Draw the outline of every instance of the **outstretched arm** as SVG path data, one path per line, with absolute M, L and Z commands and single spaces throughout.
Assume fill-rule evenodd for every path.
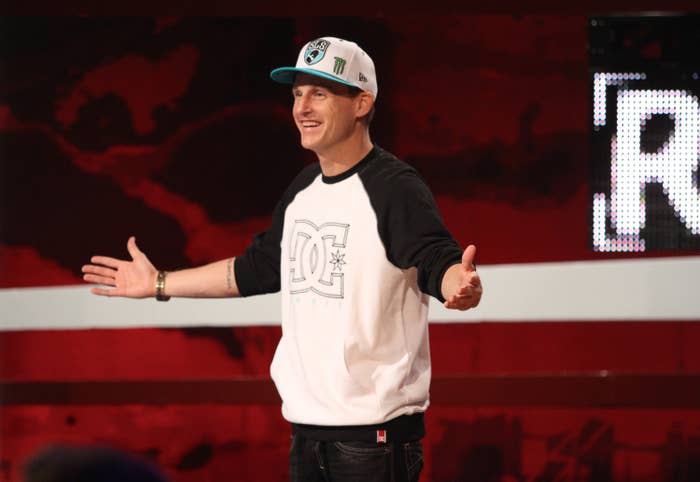
M 103 287 L 93 287 L 92 292 L 97 295 L 136 298 L 154 297 L 156 293 L 156 279 L 158 271 L 136 244 L 134 236 L 128 239 L 127 247 L 131 261 L 102 256 L 91 257 L 91 263 L 82 267 L 83 279 L 88 282 L 105 286 Z M 167 273 L 164 294 L 168 296 L 191 297 L 232 297 L 239 296 L 234 269 L 235 258 L 230 258 L 199 267 Z
M 483 290 L 479 276 L 473 263 L 476 250 L 475 245 L 469 245 L 463 254 L 461 263 L 452 265 L 445 273 L 442 280 L 441 288 L 443 296 L 446 300 L 444 304 L 445 308 L 464 310 L 475 307 L 479 304 Z

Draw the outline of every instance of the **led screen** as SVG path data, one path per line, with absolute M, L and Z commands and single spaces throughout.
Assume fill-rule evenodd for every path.
M 698 54 L 688 49 L 688 42 L 697 42 L 700 25 L 696 16 L 677 17 L 595 18 L 590 19 L 591 41 L 590 45 L 592 106 L 591 180 L 592 248 L 600 252 L 640 252 L 653 250 L 700 249 L 700 197 L 698 168 L 700 155 L 700 88 Z

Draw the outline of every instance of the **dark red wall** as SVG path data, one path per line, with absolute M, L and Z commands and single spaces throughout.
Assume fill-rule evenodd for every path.
M 587 59 L 587 20 L 585 16 L 419 15 L 358 18 L 6 18 L 0 20 L 2 67 L 0 82 L 0 288 L 79 284 L 79 268 L 95 253 L 125 256 L 125 239 L 132 233 L 157 266 L 172 270 L 234 255 L 245 248 L 253 234 L 265 228 L 278 196 L 297 171 L 314 158 L 300 149 L 290 114 L 290 90 L 268 80 L 269 69 L 293 62 L 303 41 L 323 34 L 356 39 L 376 60 L 380 87 L 378 109 L 372 130 L 374 140 L 419 168 L 432 188 L 447 225 L 462 245 L 477 243 L 480 265 L 611 258 L 590 251 L 588 164 L 590 100 Z M 424 481 L 700 481 L 700 411 L 675 391 L 656 406 L 646 390 L 663 390 L 663 377 L 699 374 L 700 324 L 675 320 L 562 322 L 451 324 L 430 326 L 436 391 L 428 419 Z M 17 481 L 25 458 L 50 442 L 97 443 L 122 447 L 155 461 L 174 481 L 269 480 L 285 479 L 289 429 L 280 416 L 278 403 L 260 394 L 260 401 L 218 403 L 208 391 L 198 403 L 159 403 L 146 388 L 133 393 L 107 392 L 98 406 L 79 396 L 80 382 L 113 382 L 114 390 L 134 388 L 125 381 L 174 382 L 173 393 L 183 395 L 187 381 L 213 382 L 236 388 L 251 378 L 265 380 L 280 329 L 256 327 L 192 329 L 85 329 L 0 332 L 0 378 L 5 389 L 25 390 L 17 382 L 59 382 L 45 393 L 30 392 L 35 404 L 4 404 L 0 413 L 0 481 Z M 503 376 L 552 376 L 536 387 L 565 390 L 567 375 L 600 376 L 600 372 L 625 375 L 654 375 L 653 385 L 618 386 L 620 398 L 638 403 L 586 404 L 587 385 L 578 383 L 581 403 L 547 402 L 548 393 L 509 392 Z M 451 402 L 441 386 L 460 387 L 477 375 L 498 382 L 487 403 Z M 690 400 L 697 400 L 697 386 L 686 386 Z

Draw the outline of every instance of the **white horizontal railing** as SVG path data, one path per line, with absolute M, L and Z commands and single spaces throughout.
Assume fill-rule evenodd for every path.
M 479 272 L 486 292 L 478 309 L 465 312 L 446 310 L 436 300 L 431 301 L 429 319 L 435 322 L 613 320 L 700 320 L 700 256 L 661 258 L 479 266 Z M 0 290 L 0 330 L 132 327 L 217 326 L 279 325 L 280 321 L 280 294 L 258 296 L 242 299 L 173 299 L 166 303 L 150 300 L 135 300 L 99 297 L 91 294 L 88 285 L 75 286 L 7 289 Z

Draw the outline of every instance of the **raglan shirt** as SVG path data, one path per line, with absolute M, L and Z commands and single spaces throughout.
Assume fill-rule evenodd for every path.
M 365 158 L 346 172 L 336 176 L 323 176 L 318 162 L 302 170 L 286 191 L 275 208 L 270 228 L 255 237 L 247 251 L 235 261 L 236 281 L 242 297 L 282 290 L 282 335 L 271 365 L 271 374 L 283 402 L 282 411 L 284 418 L 293 423 L 332 426 L 379 424 L 401 416 L 425 411 L 429 403 L 430 363 L 427 319 L 429 294 L 444 302 L 441 292 L 442 277 L 449 266 L 460 262 L 462 251 L 444 226 L 431 193 L 415 169 L 376 145 Z

